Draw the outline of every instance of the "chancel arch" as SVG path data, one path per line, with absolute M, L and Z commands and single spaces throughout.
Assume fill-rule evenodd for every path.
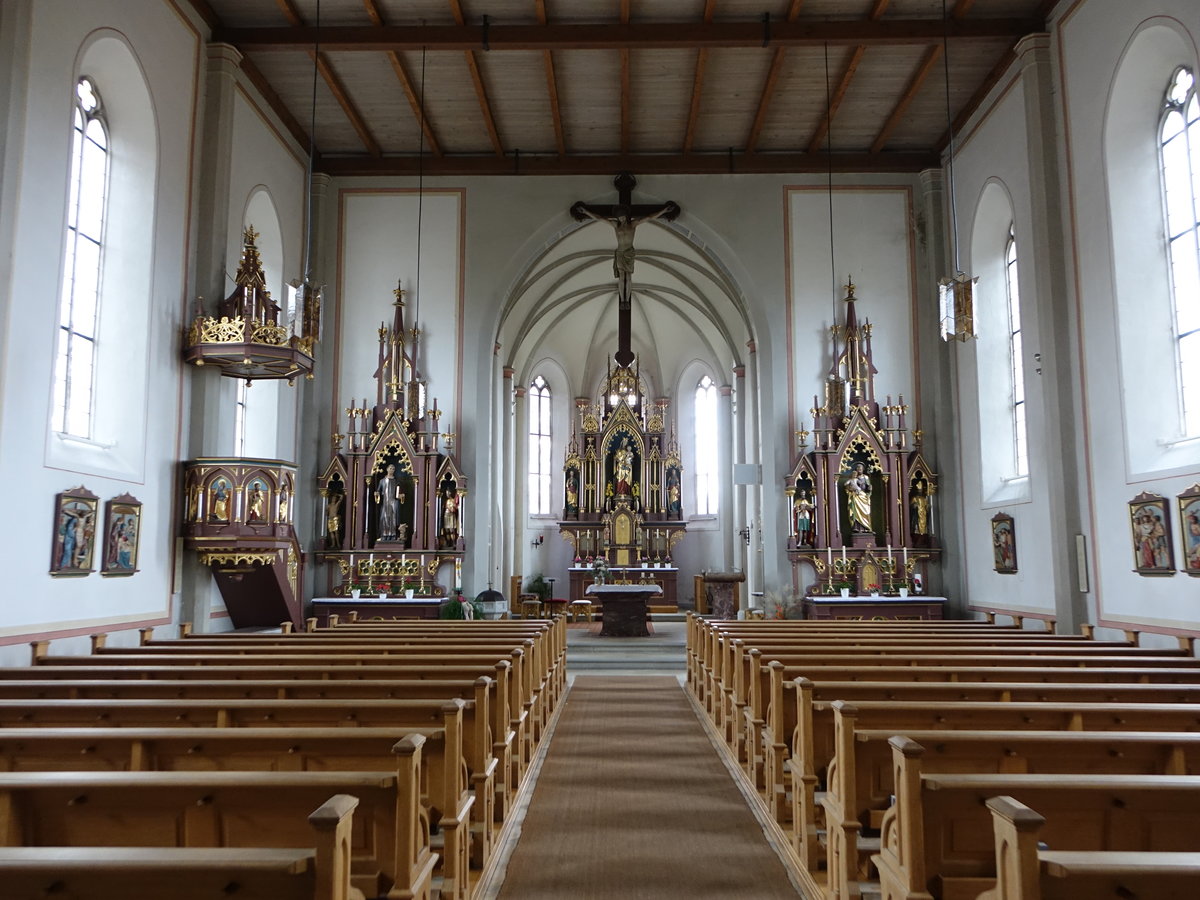
M 615 514 L 607 537 L 629 549 L 640 528 L 654 538 L 652 515 L 667 514 L 673 503 L 680 523 L 695 515 L 694 471 L 689 472 L 694 458 L 693 396 L 699 378 L 707 373 L 716 386 L 728 388 L 734 368 L 743 363 L 744 348 L 754 337 L 745 297 L 731 273 L 737 268 L 720 259 L 696 234 L 702 224 L 687 219 L 686 209 L 677 222 L 645 221 L 636 228 L 629 317 L 633 370 L 647 415 L 656 415 L 657 403 L 665 401 L 657 450 L 635 429 L 601 430 L 596 437 L 610 441 L 628 437 L 639 491 L 656 492 L 656 500 L 639 497 L 640 511 L 633 517 Z M 499 364 L 512 370 L 513 398 L 501 408 L 513 458 L 501 467 L 501 480 L 525 473 L 523 444 L 528 423 L 528 397 L 521 394 L 539 371 L 554 388 L 555 513 L 560 516 L 586 500 L 568 489 L 581 472 L 566 465 L 572 448 L 587 456 L 581 426 L 589 408 L 602 409 L 608 404 L 609 375 L 615 371 L 620 300 L 614 262 L 615 232 L 607 222 L 589 222 L 555 229 L 533 252 L 526 267 L 512 279 L 498 325 Z M 555 539 L 532 516 L 515 509 L 502 516 L 515 534 L 508 563 L 515 574 L 568 567 L 580 546 Z M 726 519 L 705 517 L 708 537 L 676 540 L 673 558 L 685 578 L 701 568 L 733 567 L 720 533 L 732 527 Z M 614 466 L 619 447 L 597 446 L 597 492 L 612 491 L 612 497 L 599 496 L 598 506 L 613 505 L 621 489 Z M 497 506 L 504 508 L 502 497 L 514 497 L 514 508 L 525 504 L 523 479 L 513 492 L 496 483 Z M 728 468 L 733 456 L 724 451 L 721 464 Z M 648 550 L 624 553 L 633 560 Z M 722 447 L 729 445 L 731 435 L 722 436 Z M 555 365 L 543 367 L 550 353 Z

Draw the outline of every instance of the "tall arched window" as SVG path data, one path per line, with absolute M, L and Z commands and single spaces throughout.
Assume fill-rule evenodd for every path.
M 718 450 L 719 440 L 717 423 L 718 395 L 717 387 L 709 375 L 704 375 L 698 383 L 694 397 L 696 479 L 695 486 L 697 515 L 716 515 L 718 511 L 719 486 L 718 481 Z
M 1009 349 L 1012 396 L 1011 400 L 1015 470 L 1013 475 L 1020 477 L 1028 476 L 1028 457 L 1026 431 L 1026 415 L 1022 345 L 1022 334 L 1018 278 L 1017 249 L 1013 227 L 1010 225 L 1005 252 L 1005 281 L 1008 309 Z
M 109 161 L 109 141 L 100 95 L 91 79 L 84 75 L 76 84 L 66 241 L 59 318 L 60 331 L 54 378 L 54 428 L 61 433 L 85 439 L 92 437 L 93 403 L 104 230 L 106 214 Z
M 532 382 L 528 396 L 529 446 L 528 461 L 528 494 L 530 515 L 547 515 L 551 513 L 550 500 L 551 468 L 551 390 L 540 374 Z
M 1175 72 L 1167 89 L 1160 129 L 1160 153 L 1171 283 L 1173 297 L 1175 342 L 1178 363 L 1181 431 L 1185 437 L 1200 436 L 1200 104 L 1192 71 L 1182 67 Z

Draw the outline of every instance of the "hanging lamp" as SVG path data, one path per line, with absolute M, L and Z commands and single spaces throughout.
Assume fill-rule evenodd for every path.
M 943 28 L 943 59 L 946 112 L 949 139 L 947 169 L 949 188 L 949 203 L 951 219 L 951 235 L 954 273 L 939 280 L 939 293 L 940 327 L 942 339 L 964 342 L 976 338 L 974 285 L 979 279 L 964 273 L 960 267 L 954 172 L 954 138 L 950 99 L 950 74 L 948 40 L 949 23 L 946 0 L 942 0 Z

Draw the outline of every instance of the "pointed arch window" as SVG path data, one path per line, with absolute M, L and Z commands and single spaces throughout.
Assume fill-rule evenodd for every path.
M 698 382 L 694 396 L 695 458 L 695 478 L 696 514 L 703 516 L 717 515 L 719 493 L 717 456 L 719 442 L 717 416 L 718 406 L 718 389 L 710 376 L 706 374 Z
M 94 82 L 85 75 L 76 84 L 72 137 L 70 187 L 59 319 L 59 337 L 54 376 L 54 428 L 61 433 L 86 440 L 93 437 L 94 388 L 109 167 L 109 142 L 103 104 Z
M 1017 248 L 1013 226 L 1010 224 L 1005 251 L 1005 283 L 1008 313 L 1009 350 L 1012 395 L 1011 406 L 1015 470 L 1014 476 L 1020 478 L 1029 474 L 1026 424 L 1025 388 L 1024 384 L 1022 334 L 1018 273 Z
M 529 443 L 528 464 L 528 499 L 530 515 L 550 515 L 551 457 L 552 438 L 551 431 L 551 388 L 540 374 L 531 383 L 528 398 Z
M 1159 134 L 1159 154 L 1163 190 L 1168 258 L 1173 306 L 1174 339 L 1179 377 L 1179 410 L 1182 436 L 1200 438 L 1200 107 L 1193 73 L 1184 66 L 1176 70 L 1166 91 Z

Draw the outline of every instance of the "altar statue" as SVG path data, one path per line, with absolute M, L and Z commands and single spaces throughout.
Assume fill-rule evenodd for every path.
M 863 463 L 858 462 L 843 483 L 846 494 L 847 508 L 851 531 L 855 533 L 873 533 L 871 517 L 871 483 Z
M 388 463 L 385 474 L 377 480 L 374 496 L 375 501 L 378 506 L 378 540 L 386 542 L 398 540 L 400 509 L 405 497 L 395 476 L 395 465 Z

